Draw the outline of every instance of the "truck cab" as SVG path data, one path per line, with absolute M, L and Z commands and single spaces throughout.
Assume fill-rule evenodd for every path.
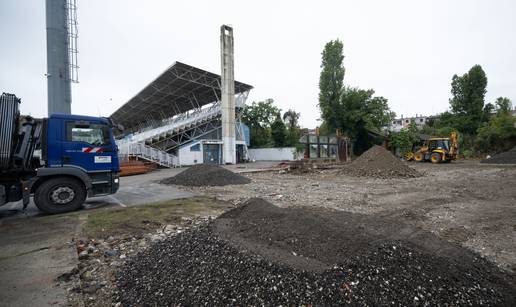
M 0 205 L 23 200 L 23 207 L 27 206 L 32 195 L 36 206 L 42 211 L 51 214 L 72 211 L 81 207 L 87 197 L 106 195 L 116 193 L 119 187 L 119 172 L 118 149 L 115 142 L 112 122 L 109 118 L 61 114 L 53 114 L 49 118 L 39 119 L 20 115 L 18 109 L 21 100 L 14 95 L 5 93 L 0 96 L 0 165 Z
M 100 196 L 116 193 L 119 186 L 119 172 L 118 151 L 113 134 L 111 121 L 107 118 L 61 114 L 53 114 L 47 119 L 43 120 L 41 143 L 41 167 L 36 169 L 36 175 L 32 180 L 31 191 L 34 195 L 34 201 L 40 210 L 51 213 L 57 213 L 74 210 L 81 206 L 86 197 Z

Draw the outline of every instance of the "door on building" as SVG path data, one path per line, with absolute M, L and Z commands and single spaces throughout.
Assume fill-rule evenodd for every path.
M 204 144 L 203 147 L 203 162 L 206 164 L 220 164 L 221 162 L 220 148 L 220 144 Z
M 342 162 L 349 162 L 351 157 L 350 144 L 347 138 L 342 137 L 338 137 L 338 141 L 337 139 L 338 145 L 338 153 L 339 161 Z
M 244 155 L 244 145 L 241 144 L 237 144 L 236 147 L 236 162 L 239 163 L 243 163 L 244 161 L 245 156 Z

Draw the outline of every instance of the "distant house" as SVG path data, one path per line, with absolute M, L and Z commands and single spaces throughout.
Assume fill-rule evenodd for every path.
M 413 121 L 419 129 L 420 128 L 422 127 L 426 124 L 431 120 L 432 120 L 436 118 L 436 116 L 427 116 L 419 115 L 415 114 L 417 115 L 413 117 L 408 117 L 404 118 L 403 116 L 400 118 L 394 119 L 391 123 L 388 128 L 389 131 L 393 131 L 398 132 L 403 128 L 408 128 L 411 122 Z

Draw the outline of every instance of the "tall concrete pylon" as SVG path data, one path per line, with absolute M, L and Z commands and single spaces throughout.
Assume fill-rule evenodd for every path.
M 224 164 L 236 164 L 236 143 L 235 120 L 235 97 L 234 74 L 234 48 L 233 31 L 232 27 L 223 24 L 221 27 L 221 86 L 222 130 L 223 152 L 223 160 Z
M 68 10 L 66 0 L 46 0 L 46 20 L 47 42 L 47 73 L 48 115 L 55 113 L 71 114 L 71 91 L 70 68 L 68 33 Z

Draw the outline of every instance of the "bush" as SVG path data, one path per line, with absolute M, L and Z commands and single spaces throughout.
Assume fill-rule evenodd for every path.
M 473 157 L 475 156 L 473 151 L 471 149 L 467 149 L 463 151 L 462 154 L 462 155 L 465 156 L 463 157 L 468 159 Z
M 411 127 L 402 129 L 398 132 L 392 132 L 389 137 L 389 143 L 394 147 L 398 149 L 400 154 L 402 155 L 407 152 L 412 151 L 413 146 L 418 140 L 416 133 L 417 132 L 416 128 Z
M 475 147 L 479 152 L 488 153 L 493 153 L 505 151 L 511 149 L 516 143 L 516 126 L 515 128 L 516 118 L 507 112 L 502 112 L 492 117 L 488 122 L 478 129 L 478 133 L 475 142 Z

